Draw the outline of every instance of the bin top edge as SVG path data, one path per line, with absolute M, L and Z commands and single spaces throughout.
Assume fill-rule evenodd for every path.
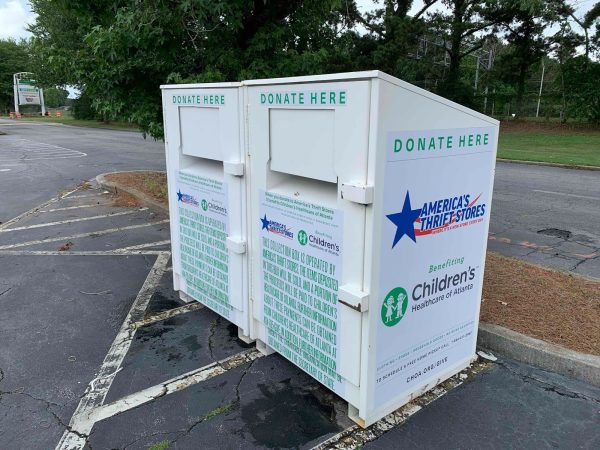
M 161 90 L 177 89 L 206 88 L 237 88 L 242 86 L 242 82 L 215 82 L 213 83 L 200 83 L 178 84 L 168 84 L 160 85 Z
M 241 84 L 249 86 L 261 85 L 282 84 L 308 83 L 313 82 L 325 82 L 348 81 L 364 79 L 381 78 L 389 77 L 389 75 L 377 70 L 373 70 L 371 71 L 347 72 L 327 74 L 313 75 L 290 77 L 267 78 L 263 79 L 244 80 Z

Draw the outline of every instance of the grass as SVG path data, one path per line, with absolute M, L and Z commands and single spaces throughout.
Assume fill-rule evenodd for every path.
M 572 165 L 600 166 L 600 132 L 595 131 L 564 133 L 557 133 L 538 131 L 523 131 L 501 132 L 499 138 L 498 157 L 515 160 L 545 162 Z
M 105 122 L 94 120 L 87 120 L 75 119 L 70 112 L 62 112 L 62 117 L 55 117 L 54 112 L 52 112 L 52 117 L 34 116 L 21 117 L 23 118 L 14 120 L 23 121 L 30 121 L 52 123 L 58 123 L 75 126 L 96 128 L 121 129 L 137 130 L 138 128 L 136 125 L 128 122 L 121 122 L 117 121 Z
M 148 450 L 166 450 L 170 448 L 170 442 L 169 440 L 166 440 L 159 442 L 149 447 Z

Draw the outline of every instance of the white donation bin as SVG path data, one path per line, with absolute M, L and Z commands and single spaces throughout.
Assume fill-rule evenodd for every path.
M 249 240 L 251 267 L 252 336 L 263 352 L 277 351 L 348 402 L 351 419 L 366 427 L 469 365 L 474 360 L 498 135 L 498 121 L 380 72 L 375 71 L 319 76 L 243 81 L 247 107 L 249 190 Z
M 171 231 L 174 289 L 180 291 L 181 298 L 187 301 L 195 299 L 238 326 L 240 337 L 246 341 L 249 334 L 248 269 L 246 247 L 246 182 L 244 176 L 244 138 L 241 83 L 220 83 L 216 84 L 162 85 L 162 91 Z

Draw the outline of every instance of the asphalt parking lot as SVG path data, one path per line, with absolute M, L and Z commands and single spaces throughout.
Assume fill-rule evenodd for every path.
M 73 139 L 70 150 L 87 154 L 60 159 L 58 154 L 48 151 L 55 158 L 12 162 L 14 170 L 31 171 L 42 192 L 26 198 L 27 208 L 11 199 L 12 216 L 0 223 L 0 388 L 0 447 L 11 449 L 146 449 L 165 440 L 172 449 L 306 448 L 373 449 L 418 448 L 600 448 L 600 389 L 508 360 L 475 364 L 473 373 L 461 375 L 365 431 L 356 427 L 347 417 L 347 405 L 278 355 L 264 356 L 237 338 L 237 330 L 206 308 L 181 302 L 172 288 L 167 216 L 150 209 L 118 206 L 110 195 L 92 184 L 77 186 L 90 169 L 75 168 L 84 161 L 98 165 L 96 173 L 111 171 L 110 158 L 117 160 L 118 150 L 95 154 L 89 142 L 79 148 Z M 0 176 L 1 192 L 16 194 L 22 183 L 7 172 Z M 138 154 L 138 168 L 159 166 L 159 151 Z M 92 133 L 95 145 L 102 146 L 102 130 Z M 128 169 L 135 165 L 133 149 L 126 158 Z M 55 173 L 73 173 L 70 182 Z M 125 136 L 134 143 L 138 136 Z M 31 200 L 45 194 L 38 203 Z

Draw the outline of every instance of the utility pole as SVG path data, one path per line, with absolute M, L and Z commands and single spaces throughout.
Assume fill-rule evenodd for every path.
M 536 114 L 536 119 L 539 115 L 539 111 L 540 107 L 541 97 L 543 86 L 545 70 L 545 63 L 543 58 L 542 61 L 542 71 L 540 85 L 538 97 L 537 107 Z
M 480 55 L 478 55 L 476 61 L 476 71 L 474 85 L 474 89 L 476 95 L 477 91 L 477 90 L 479 78 L 479 73 L 480 59 Z

